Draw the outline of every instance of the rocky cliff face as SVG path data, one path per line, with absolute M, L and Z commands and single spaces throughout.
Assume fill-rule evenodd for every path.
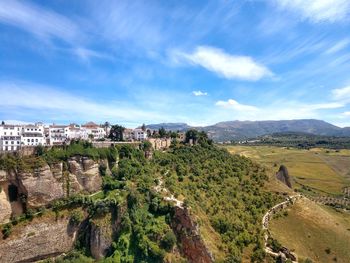
M 101 189 L 102 179 L 99 173 L 99 163 L 97 163 L 92 160 L 85 157 L 75 157 L 68 160 L 68 164 L 70 183 L 71 188 L 73 192 L 85 191 L 90 192 L 95 192 Z
M 38 260 L 59 255 L 66 252 L 70 251 L 73 247 L 78 227 L 71 226 L 67 217 L 60 218 L 56 221 L 54 217 L 48 217 L 44 218 L 40 218 L 34 219 L 31 223 L 24 226 L 16 226 L 9 238 L 4 240 L 0 239 L 0 262 L 34 262 Z
M 118 211 L 114 213 L 106 215 L 106 216 L 95 219 L 90 222 L 90 233 L 89 238 L 90 252 L 92 256 L 96 259 L 100 259 L 106 256 L 110 250 L 113 240 L 118 233 L 120 228 L 121 220 L 123 214 L 126 209 L 122 207 L 118 207 Z
M 62 162 L 50 165 L 46 164 L 34 171 L 0 171 L 0 223 L 6 222 L 13 215 L 21 214 L 25 208 L 36 208 L 45 206 L 54 200 L 65 197 L 70 194 L 81 192 L 95 192 L 101 189 L 102 179 L 99 173 L 99 163 L 85 157 L 76 157 L 68 160 L 67 171 L 64 171 Z
M 56 165 L 51 169 L 49 165 L 46 165 L 34 172 L 24 172 L 18 173 L 14 175 L 19 183 L 19 191 L 27 196 L 27 208 L 34 208 L 43 206 L 56 199 L 64 197 L 64 190 L 62 186 L 63 179 L 62 176 L 62 163 Z
M 180 249 L 182 253 L 190 262 L 197 263 L 209 263 L 214 262 L 214 257 L 206 246 L 203 240 L 200 235 L 199 227 L 195 221 L 192 217 L 188 209 L 177 206 L 175 206 L 175 213 L 171 225 L 175 234 L 177 235 L 178 240 L 180 243 Z

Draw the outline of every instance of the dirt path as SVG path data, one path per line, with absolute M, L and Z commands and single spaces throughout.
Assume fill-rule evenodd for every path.
M 275 258 L 280 257 L 286 257 L 286 254 L 290 252 L 289 251 L 286 247 L 285 250 L 287 252 L 285 253 L 280 251 L 279 253 L 274 252 L 268 245 L 268 239 L 270 235 L 268 227 L 269 226 L 269 222 L 273 215 L 280 211 L 281 211 L 294 204 L 298 199 L 303 198 L 300 194 L 292 196 L 288 196 L 286 200 L 276 205 L 266 212 L 262 220 L 262 227 L 265 232 L 264 238 L 265 252 Z M 296 259 L 295 261 L 291 261 L 297 263 Z
M 158 178 L 158 183 L 155 189 L 158 193 L 164 193 L 168 195 L 169 196 L 165 196 L 164 199 L 166 201 L 175 203 L 175 206 L 182 208 L 183 208 L 183 201 L 181 201 L 174 197 L 174 195 L 170 193 L 170 191 L 164 187 L 164 183 L 162 179 L 163 178 Z M 165 176 L 167 173 L 166 171 Z

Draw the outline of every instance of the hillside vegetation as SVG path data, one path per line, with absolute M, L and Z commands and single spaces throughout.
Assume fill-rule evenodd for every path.
M 86 156 L 97 161 L 108 160 L 110 172 L 104 163 L 100 163 L 100 174 L 103 179 L 103 192 L 91 195 L 74 195 L 54 202 L 47 208 L 58 216 L 68 210 L 82 208 L 86 218 L 81 214 L 72 213 L 70 222 L 102 228 L 106 236 L 112 236 L 112 243 L 105 258 L 99 261 L 104 262 L 180 262 L 185 260 L 182 252 L 182 245 L 171 223 L 174 216 L 174 204 L 164 200 L 164 195 L 155 189 L 162 181 L 171 194 L 183 201 L 183 205 L 189 208 L 194 219 L 199 225 L 201 237 L 218 262 L 241 262 L 243 255 L 253 262 L 260 262 L 265 258 L 261 227 L 260 222 L 263 214 L 279 200 L 278 196 L 263 190 L 267 177 L 264 169 L 247 158 L 230 154 L 227 150 L 216 147 L 204 137 L 199 139 L 199 144 L 194 146 L 176 144 L 167 152 L 155 152 L 152 159 L 145 159 L 145 147 L 136 148 L 126 145 L 104 149 L 93 148 L 90 144 L 78 142 L 63 148 L 54 148 L 48 151 L 39 149 L 36 156 L 22 158 L 7 156 L 0 159 L 1 170 L 25 169 L 29 172 L 34 172 L 46 163 L 51 164 L 58 162 L 65 164 L 70 157 L 79 156 Z M 67 255 L 56 260 L 58 262 L 93 262 L 90 246 L 86 243 L 88 232 L 84 231 L 79 236 L 75 250 Z M 16 221 L 30 220 L 37 215 L 36 211 L 31 211 L 29 216 L 25 215 Z M 110 225 L 120 217 L 118 231 L 114 235 Z M 6 238 L 11 235 L 11 222 L 2 227 L 8 234 Z M 45 210 L 40 210 L 40 215 L 45 214 Z M 13 224 L 13 228 L 19 227 Z

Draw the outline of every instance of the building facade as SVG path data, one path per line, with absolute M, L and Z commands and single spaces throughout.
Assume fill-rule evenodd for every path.
M 50 125 L 49 128 L 48 139 L 49 143 L 51 146 L 56 145 L 61 145 L 67 142 L 68 140 L 65 131 L 66 126 L 64 125 Z
M 95 140 L 97 139 L 101 139 L 106 137 L 106 132 L 104 128 L 100 126 L 93 122 L 89 122 L 81 126 L 81 128 L 86 130 L 87 135 L 89 139 L 93 139 Z
M 2 124 L 0 127 L 0 150 L 6 152 L 18 151 L 21 147 L 21 126 L 19 125 L 10 125 Z
M 134 140 L 141 141 L 143 141 L 147 139 L 147 132 L 142 130 L 143 129 L 134 129 L 133 134 Z
M 46 140 L 44 130 L 44 125 L 41 123 L 37 123 L 33 125 L 31 124 L 22 126 L 21 137 L 21 142 L 22 146 L 37 146 L 41 145 L 42 146 L 46 145 Z

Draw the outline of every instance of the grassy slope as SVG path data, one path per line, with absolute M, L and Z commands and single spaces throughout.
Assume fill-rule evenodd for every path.
M 308 257 L 317 262 L 332 262 L 335 257 L 338 262 L 349 262 L 350 258 L 350 214 L 346 214 L 327 207 L 318 205 L 306 199 L 300 201 L 294 206 L 288 210 L 288 216 L 273 219 L 270 224 L 270 229 L 273 237 L 277 238 L 281 244 L 295 251 L 299 257 Z M 331 250 L 330 254 L 325 253 L 327 248 Z
M 332 262 L 336 256 L 338 262 L 350 262 L 350 214 L 342 213 L 328 207 L 319 205 L 307 200 L 302 200 L 290 209 L 287 217 L 276 218 L 271 221 L 270 226 L 273 237 L 283 244 L 291 249 L 295 249 L 296 253 L 301 257 L 308 257 L 314 260 L 314 262 Z M 236 153 L 244 155 L 266 166 L 270 175 L 270 180 L 267 186 L 271 191 L 283 191 L 286 189 L 274 178 L 274 174 L 279 166 L 275 167 L 274 164 L 285 164 L 292 176 L 297 177 L 296 181 L 299 181 L 306 185 L 314 187 L 323 195 L 325 190 L 327 193 L 336 194 L 340 194 L 342 188 L 349 185 L 350 159 L 350 150 L 342 150 L 338 152 L 321 149 L 304 150 L 262 146 L 253 147 L 247 146 L 229 146 L 228 149 L 231 153 Z M 332 250 L 328 255 L 324 250 L 328 248 Z M 301 185 L 295 184 L 296 189 Z M 305 177 L 305 179 L 300 179 L 300 177 Z
M 294 187 L 298 189 L 303 185 L 313 188 L 317 192 L 321 194 L 340 195 L 343 188 L 350 185 L 350 150 L 343 150 L 339 152 L 332 151 L 328 152 L 324 149 L 303 150 L 291 148 L 289 149 L 280 147 L 266 146 L 227 146 L 228 150 L 232 153 L 240 154 L 249 157 L 258 162 L 265 165 L 273 175 L 277 170 L 279 165 L 283 164 L 287 166 L 290 175 L 294 178 L 295 182 Z

